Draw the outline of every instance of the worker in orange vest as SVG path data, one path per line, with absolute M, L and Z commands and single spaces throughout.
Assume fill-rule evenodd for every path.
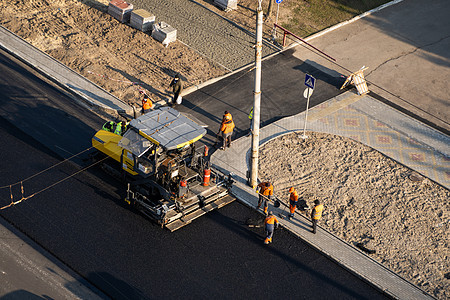
M 265 220 L 266 239 L 265 239 L 264 243 L 267 244 L 272 242 L 272 238 L 273 234 L 275 228 L 277 228 L 279 223 L 277 218 L 273 215 L 272 211 L 271 210 Z
M 220 149 L 224 151 L 226 147 L 230 147 L 231 145 L 231 136 L 233 132 L 235 125 L 232 119 L 232 118 L 231 114 L 227 111 L 225 111 L 223 117 L 221 125 L 217 135 L 222 134 L 223 141 L 223 145 Z
M 151 110 L 153 105 L 151 100 L 147 94 L 146 96 L 145 92 L 142 101 L 142 114 L 144 114 L 150 111 Z M 143 93 L 142 90 L 141 93 Z
M 293 218 L 295 213 L 296 208 L 298 203 L 298 194 L 294 187 L 291 187 L 289 190 L 290 196 L 289 201 L 290 199 L 290 210 L 289 219 Z
M 319 220 L 322 216 L 322 214 L 324 207 L 320 202 L 319 200 L 315 200 L 314 203 L 315 205 L 311 212 L 312 225 L 313 231 L 312 229 L 312 233 L 316 234 L 316 230 L 317 224 Z
M 271 200 L 273 195 L 273 185 L 269 182 L 262 182 L 257 186 L 256 191 L 259 195 L 259 199 L 257 209 L 259 209 L 263 201 L 264 201 L 264 211 L 265 215 L 267 215 L 268 205 L 268 200 Z M 259 187 L 259 191 L 258 193 L 258 189 Z

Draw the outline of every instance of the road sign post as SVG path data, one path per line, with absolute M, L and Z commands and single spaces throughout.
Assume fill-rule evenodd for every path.
M 306 129 L 309 106 L 310 98 L 314 90 L 315 84 L 316 79 L 312 76 L 308 74 L 306 74 L 305 79 L 305 85 L 307 86 L 306 90 L 305 88 L 304 97 L 307 98 L 307 105 L 305 114 L 305 118 L 303 134 L 301 137 L 304 139 L 308 138 L 308 136 L 306 136 Z
M 279 4 L 284 0 L 276 0 L 277 5 L 277 9 L 276 18 L 275 24 L 278 24 L 278 18 L 279 8 Z M 273 42 L 277 41 L 276 40 L 276 28 L 274 25 L 272 37 Z

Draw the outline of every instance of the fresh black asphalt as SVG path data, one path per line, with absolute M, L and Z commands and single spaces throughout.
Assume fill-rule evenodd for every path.
M 303 95 L 306 87 L 304 83 L 306 74 L 312 75 L 316 80 L 315 88 L 310 100 L 310 108 L 337 95 L 342 92 L 339 88 L 346 79 L 341 77 L 333 77 L 292 56 L 293 50 L 288 50 L 262 62 L 261 99 L 261 127 L 284 117 L 294 115 L 306 110 L 307 102 Z M 208 135 L 201 141 L 210 147 L 214 143 L 216 134 L 219 128 L 223 113 L 227 109 L 232 115 L 236 126 L 233 136 L 233 140 L 248 133 L 250 124 L 248 115 L 253 105 L 253 98 L 255 69 L 251 66 L 246 69 L 217 82 L 185 96 L 182 105 L 176 106 L 177 110 L 190 113 L 208 126 Z
M 250 228 L 245 225 L 246 220 L 261 218 L 254 211 L 236 202 L 196 220 L 191 224 L 173 233 L 160 228 L 129 208 L 123 200 L 124 186 L 94 167 L 56 185 L 13 207 L 0 211 L 0 215 L 111 297 L 116 299 L 195 298 L 304 298 L 371 299 L 386 298 L 383 294 L 338 265 L 283 229 L 275 231 L 274 244 L 267 246 L 263 244 L 262 228 Z M 90 146 L 91 137 L 104 121 L 89 111 L 78 106 L 69 98 L 5 56 L 0 55 L 0 70 L 3 74 L 0 80 L 0 127 L 2 162 L 0 177 L 0 186 L 12 184 L 33 175 Z M 221 84 L 226 85 L 234 80 L 233 93 L 219 93 L 220 86 L 211 86 L 186 97 L 183 109 L 192 108 L 191 113 L 212 124 L 218 123 L 222 110 L 229 109 L 234 114 L 239 134 L 244 134 L 248 123 L 245 116 L 252 103 L 236 96 L 251 94 L 242 92 L 251 81 L 251 73 L 241 84 L 238 73 Z M 25 196 L 38 192 L 74 173 L 89 162 L 78 159 L 73 163 L 65 163 L 23 183 Z M 289 93 L 302 95 L 302 79 L 299 85 L 284 93 L 281 101 L 278 96 L 280 85 L 273 82 L 271 93 L 267 82 L 263 101 L 270 98 L 274 107 L 264 118 L 265 122 L 301 111 L 301 105 L 288 105 Z M 1 206 L 10 202 L 9 188 L 1 188 L 0 193 Z M 17 184 L 12 189 L 15 201 L 21 197 L 20 189 Z M 301 65 L 291 71 L 302 78 Z M 273 67 L 282 67 L 275 62 Z M 329 84 L 330 91 L 336 88 Z

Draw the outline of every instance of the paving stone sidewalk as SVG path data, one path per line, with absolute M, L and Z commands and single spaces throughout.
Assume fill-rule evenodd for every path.
M 177 39 L 212 61 L 221 65 L 231 71 L 237 69 L 254 62 L 255 49 L 252 47 L 255 43 L 255 35 L 236 24 L 209 10 L 196 1 L 180 0 L 133 0 L 134 8 L 142 8 L 154 14 L 157 22 L 165 22 L 169 24 L 177 30 Z M 263 57 L 282 50 L 264 40 L 263 53 Z

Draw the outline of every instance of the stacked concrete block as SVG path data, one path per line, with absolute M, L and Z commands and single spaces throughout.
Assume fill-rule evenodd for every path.
M 142 31 L 145 32 L 152 30 L 152 28 L 155 22 L 155 16 L 149 12 L 143 9 L 139 9 L 137 10 L 136 10 L 131 13 L 130 24 L 132 27 Z
M 108 13 L 116 19 L 123 23 L 127 23 L 130 21 L 131 13 L 133 9 L 133 5 L 126 2 L 122 0 L 111 0 L 108 7 Z
M 237 9 L 238 0 L 214 0 L 214 4 L 224 10 L 227 11 L 235 9 Z
M 159 22 L 161 23 L 155 24 L 153 26 L 152 37 L 157 40 L 161 42 L 163 45 L 167 47 L 167 45 L 171 42 L 177 41 L 176 40 L 176 38 L 177 30 L 168 24 L 164 22 Z

